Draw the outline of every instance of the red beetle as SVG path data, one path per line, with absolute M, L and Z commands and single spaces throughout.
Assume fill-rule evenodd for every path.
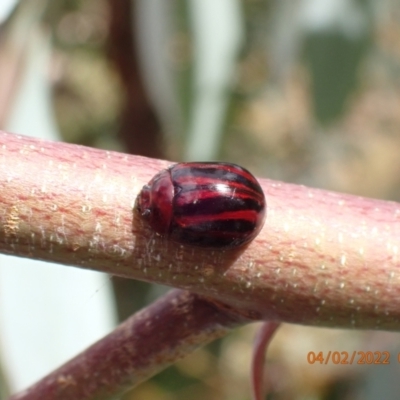
M 207 162 L 195 162 L 191 163 L 178 163 L 156 174 L 150 182 L 143 187 L 139 195 L 137 206 L 139 211 L 155 232 L 174 241 L 203 247 L 226 248 L 240 246 L 254 239 L 263 226 L 266 212 L 265 196 L 256 178 L 247 170 L 237 165 L 229 163 Z

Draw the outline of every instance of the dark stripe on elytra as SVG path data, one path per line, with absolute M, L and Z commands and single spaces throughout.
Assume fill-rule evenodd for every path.
M 205 198 L 214 197 L 223 197 L 231 199 L 233 196 L 237 198 L 252 198 L 261 203 L 264 203 L 264 198 L 263 194 L 259 192 L 255 192 L 247 187 L 240 185 L 235 186 L 231 185 L 226 185 L 226 191 L 221 191 L 221 188 L 217 186 L 201 185 L 195 185 L 192 184 L 181 187 L 175 187 L 175 195 L 182 198 L 186 197 L 187 198 L 192 197 L 200 200 Z
M 212 179 L 214 180 L 209 179 L 203 180 L 199 180 L 195 182 L 192 181 L 188 181 L 184 183 L 174 184 L 175 193 L 184 193 L 193 191 L 216 192 L 222 193 L 223 195 L 227 196 L 228 191 L 232 193 L 241 193 L 247 193 L 248 196 L 256 197 L 263 202 L 264 196 L 261 190 L 255 190 L 241 183 L 235 182 L 227 182 L 222 184 L 226 186 L 226 193 L 221 188 L 221 180 Z
M 234 164 L 221 162 L 217 163 L 211 162 L 206 162 L 204 163 L 184 163 L 180 165 L 184 168 L 194 168 L 198 171 L 207 170 L 213 173 L 218 172 L 226 171 L 226 173 L 234 174 L 239 175 L 253 182 L 257 182 L 250 172 L 239 166 Z M 231 172 L 233 168 L 234 172 Z
M 231 237 L 241 236 L 243 233 L 252 232 L 254 229 L 254 223 L 250 221 L 237 219 L 231 220 L 220 220 L 211 222 L 203 222 L 197 223 L 190 225 L 181 225 L 178 217 L 173 224 L 173 228 L 179 227 L 179 229 L 186 232 L 190 232 L 199 234 L 204 233 L 208 233 L 213 235 L 218 234 L 225 234 Z
M 239 198 L 241 199 L 221 198 L 219 195 L 214 198 L 201 199 L 194 203 L 187 203 L 184 199 L 180 202 L 179 200 L 174 201 L 173 206 L 173 212 L 176 217 L 183 216 L 199 215 L 218 214 L 227 211 L 254 211 L 258 212 L 262 209 L 262 205 L 259 202 L 255 201 L 251 198 Z
M 180 165 L 179 167 L 171 169 L 171 173 L 172 181 L 178 185 L 184 185 L 187 181 L 196 182 L 196 179 L 204 178 L 211 182 L 213 181 L 221 183 L 222 182 L 228 182 L 230 183 L 235 182 L 251 188 L 259 193 L 260 189 L 259 183 L 248 173 L 238 167 L 232 167 L 231 165 L 221 164 L 223 165 L 209 164 L 211 165 L 205 168 L 196 165 L 196 167 L 190 166 L 184 166 Z M 234 172 L 229 170 L 234 168 Z
M 178 201 L 183 201 L 183 199 L 187 199 L 191 198 L 199 200 L 216 197 L 225 198 L 232 200 L 234 199 L 231 197 L 242 199 L 249 198 L 264 203 L 264 198 L 262 194 L 258 192 L 254 193 L 254 192 L 246 187 L 238 187 L 226 186 L 226 191 L 222 191 L 218 186 L 209 187 L 208 185 L 204 185 L 199 186 L 195 185 L 187 185 L 183 187 L 175 187 L 175 196 Z
M 238 237 L 226 234 L 222 235 L 215 235 L 211 236 L 202 234 L 200 235 L 194 232 L 182 231 L 184 232 L 174 232 L 173 236 L 175 240 L 182 241 L 188 241 L 192 244 L 213 248 L 228 247 L 234 247 L 239 244 L 243 244 L 249 241 L 252 238 L 250 237 L 245 240 L 244 241 L 242 235 Z
M 172 176 L 172 181 L 178 186 L 184 186 L 190 184 L 217 184 L 226 183 L 227 185 L 244 186 L 250 188 L 256 192 L 260 192 L 260 187 L 257 182 L 251 181 L 238 175 L 233 173 L 220 175 L 216 173 L 212 174 L 210 173 L 204 174 L 198 173 L 194 173 L 190 175 L 183 175 L 178 177 Z

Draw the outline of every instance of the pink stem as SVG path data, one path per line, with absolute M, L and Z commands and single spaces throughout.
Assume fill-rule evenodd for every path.
M 266 349 L 272 339 L 273 336 L 280 324 L 277 322 L 264 322 L 258 331 L 255 338 L 251 368 L 251 374 L 252 392 L 253 400 L 262 400 L 265 396 L 263 392 L 263 376 L 265 356 Z
M 162 161 L 61 143 L 54 143 L 0 132 L 0 252 L 104 271 L 117 275 L 179 287 L 213 299 L 253 319 L 275 320 L 312 325 L 371 329 L 400 330 L 400 264 L 399 259 L 400 207 L 398 203 L 375 200 L 260 179 L 267 201 L 267 219 L 264 227 L 258 236 L 247 248 L 234 251 L 219 251 L 181 246 L 157 235 L 147 226 L 134 210 L 136 197 L 141 188 L 156 172 L 170 164 Z

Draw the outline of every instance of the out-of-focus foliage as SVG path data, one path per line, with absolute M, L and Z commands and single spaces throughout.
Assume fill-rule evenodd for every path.
M 335 6 L 325 9 L 320 5 L 314 4 L 315 11 L 309 9 L 306 11 L 305 26 L 307 32 L 304 41 L 304 51 L 311 80 L 311 97 L 313 105 L 315 118 L 323 123 L 333 122 L 345 112 L 348 98 L 358 88 L 359 78 L 359 69 L 371 48 L 371 36 L 374 22 L 370 17 L 370 6 L 368 2 L 344 1 L 338 1 Z M 319 19 L 312 14 L 316 12 L 320 13 Z
M 367 48 L 367 44 L 365 38 L 361 38 L 351 39 L 338 32 L 325 32 L 323 33 L 310 35 L 306 40 L 305 52 L 307 60 L 309 64 L 309 71 L 312 78 L 311 93 L 315 116 L 317 120 L 324 123 L 333 122 L 342 115 L 346 108 L 348 98 L 357 88 L 359 67 L 365 55 Z

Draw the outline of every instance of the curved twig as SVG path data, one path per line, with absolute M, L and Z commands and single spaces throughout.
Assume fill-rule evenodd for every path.
M 252 361 L 251 368 L 251 377 L 252 395 L 253 400 L 261 400 L 265 397 L 264 393 L 263 382 L 263 376 L 265 356 L 265 352 L 273 337 L 280 324 L 276 322 L 270 321 L 262 324 L 262 325 L 256 335 L 254 345 Z

